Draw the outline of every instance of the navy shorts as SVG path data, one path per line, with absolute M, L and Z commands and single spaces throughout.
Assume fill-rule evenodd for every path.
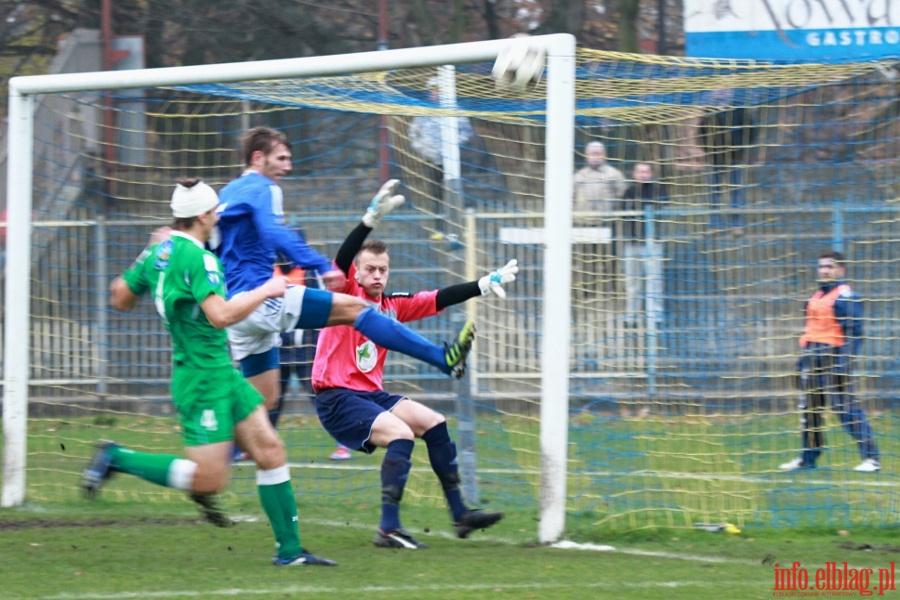
M 374 420 L 383 413 L 391 411 L 405 396 L 389 394 L 383 391 L 363 392 L 342 388 L 330 388 L 322 390 L 316 394 L 314 401 L 317 414 L 324 428 L 339 443 L 351 449 L 369 453 L 375 452 L 376 447 L 369 441 Z

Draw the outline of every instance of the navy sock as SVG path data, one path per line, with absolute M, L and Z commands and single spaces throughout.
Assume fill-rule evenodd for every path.
M 277 428 L 277 425 L 280 418 L 283 407 L 284 401 L 284 388 L 282 388 L 282 394 L 279 398 L 278 403 L 275 409 L 268 411 L 268 417 L 273 428 Z
M 408 355 L 436 367 L 446 374 L 450 374 L 451 369 L 447 366 L 443 348 L 429 341 L 402 324 L 377 312 L 374 308 L 370 307 L 361 312 L 354 323 L 353 327 L 381 347 Z
M 458 522 L 468 509 L 463 501 L 459 485 L 460 480 L 458 471 L 457 450 L 449 435 L 445 421 L 423 433 L 422 438 L 426 444 L 432 469 L 439 478 L 454 522 Z
M 804 448 L 801 455 L 801 458 L 805 466 L 809 467 L 811 466 L 815 466 L 817 460 L 821 452 L 819 449 Z
M 387 533 L 401 528 L 399 513 L 399 506 L 408 477 L 411 466 L 411 456 L 414 446 L 414 440 L 398 439 L 390 442 L 387 447 L 381 470 L 382 486 L 382 514 L 380 528 L 383 532 Z

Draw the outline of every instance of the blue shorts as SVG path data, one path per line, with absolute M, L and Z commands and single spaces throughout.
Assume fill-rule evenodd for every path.
M 377 447 L 369 442 L 374 421 L 382 413 L 391 411 L 405 396 L 389 394 L 383 391 L 363 392 L 342 388 L 331 388 L 322 390 L 316 394 L 314 401 L 317 414 L 324 428 L 339 443 L 351 449 L 371 454 Z

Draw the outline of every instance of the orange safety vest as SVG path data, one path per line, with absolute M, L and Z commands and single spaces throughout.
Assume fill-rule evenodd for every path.
M 273 276 L 286 278 L 289 284 L 298 285 L 305 285 L 305 279 L 306 271 L 301 267 L 294 267 L 289 273 L 283 273 L 279 266 L 275 266 L 274 269 Z
M 819 290 L 813 295 L 807 303 L 806 312 L 807 317 L 804 332 L 800 338 L 800 346 L 805 348 L 810 342 L 814 342 L 826 344 L 833 346 L 843 346 L 845 340 L 843 331 L 839 322 L 835 315 L 833 306 L 839 296 L 844 292 L 850 292 L 850 287 L 842 283 L 826 294 Z

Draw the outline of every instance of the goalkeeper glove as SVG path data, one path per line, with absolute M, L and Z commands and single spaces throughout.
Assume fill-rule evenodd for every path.
M 404 202 L 405 200 L 404 196 L 393 194 L 400 182 L 396 179 L 391 179 L 384 183 L 378 192 L 373 198 L 366 212 L 362 218 L 363 223 L 368 227 L 374 229 L 382 218 Z
M 515 281 L 518 272 L 517 259 L 512 259 L 504 266 L 495 270 L 482 278 L 477 282 L 483 296 L 492 291 L 500 297 L 505 299 L 506 293 L 501 285 Z

